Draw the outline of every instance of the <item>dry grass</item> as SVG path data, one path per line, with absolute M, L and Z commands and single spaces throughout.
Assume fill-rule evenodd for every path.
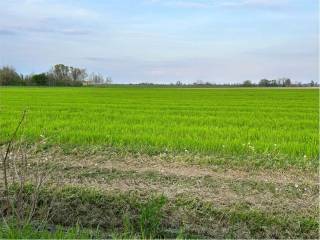
M 299 227 L 301 219 L 310 219 L 308 221 L 316 221 L 318 214 L 318 200 L 319 186 L 316 173 L 307 174 L 299 169 L 281 170 L 271 170 L 234 168 L 230 169 L 220 166 L 192 164 L 182 161 L 180 156 L 170 158 L 159 155 L 150 156 L 141 154 L 121 154 L 112 151 L 91 153 L 78 151 L 66 154 L 57 148 L 48 150 L 34 151 L 28 155 L 29 163 L 29 174 L 35 170 L 43 172 L 50 170 L 51 174 L 47 176 L 47 187 L 57 182 L 71 188 L 92 190 L 107 195 L 120 194 L 129 198 L 133 195 L 146 197 L 156 195 L 163 195 L 170 200 L 170 205 L 166 207 L 168 212 L 164 224 L 171 228 L 182 227 L 189 233 L 196 234 L 196 236 L 225 237 L 271 237 L 282 236 L 291 237 L 314 236 L 314 231 L 304 230 Z M 93 206 L 85 202 L 71 204 L 75 209 L 69 205 L 64 206 L 66 199 L 62 198 L 55 208 L 59 217 L 58 223 L 66 224 L 63 219 L 66 212 L 73 218 L 67 218 L 70 223 L 82 221 L 85 226 L 93 227 L 97 224 L 106 224 L 101 215 L 112 210 L 105 210 L 112 207 L 114 212 L 122 211 L 128 207 L 120 198 L 116 204 L 116 209 L 113 205 L 101 207 L 103 203 L 96 202 L 94 213 L 89 211 Z M 114 214 L 111 221 L 118 225 L 122 220 L 122 216 Z M 39 162 L 39 159 L 48 158 L 54 154 L 55 161 Z M 287 233 L 282 229 L 282 225 L 289 229 Z M 88 199 L 83 194 L 81 190 L 80 198 Z M 253 221 L 256 226 L 252 228 Z
M 319 186 L 316 174 L 307 174 L 300 170 L 293 169 L 286 171 L 228 169 L 212 166 L 211 167 L 172 161 L 167 161 L 158 156 L 134 155 L 123 155 L 100 153 L 89 155 L 85 153 L 70 154 L 66 155 L 61 152 L 57 157 L 61 160 L 55 165 L 56 171 L 53 175 L 55 179 L 59 179 L 69 185 L 93 188 L 103 191 L 115 190 L 125 192 L 134 191 L 145 192 L 154 192 L 163 194 L 172 199 L 181 196 L 196 197 L 220 207 L 230 207 L 238 205 L 246 206 L 251 209 L 279 214 L 298 214 L 315 216 L 318 211 L 318 198 Z

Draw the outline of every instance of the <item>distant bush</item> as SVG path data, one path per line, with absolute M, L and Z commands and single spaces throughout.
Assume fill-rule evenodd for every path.
M 245 87 L 252 87 L 253 85 L 251 81 L 249 80 L 245 80 L 242 85 Z
M 261 79 L 258 85 L 262 87 L 285 87 L 296 86 L 294 85 L 293 85 L 290 78 L 280 78 L 276 80 Z
M 38 74 L 31 76 L 30 81 L 30 85 L 33 85 L 44 86 L 48 85 L 49 81 L 49 79 L 46 73 L 40 73 L 42 74 Z

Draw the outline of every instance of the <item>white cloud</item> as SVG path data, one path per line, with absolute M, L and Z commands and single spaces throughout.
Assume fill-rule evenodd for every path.
M 289 0 L 146 0 L 147 3 L 158 4 L 160 4 L 164 6 L 176 7 L 187 8 L 198 8 L 219 7 L 250 7 L 261 8 L 276 7 L 280 7 L 285 6 L 289 4 Z
M 208 4 L 204 2 L 194 1 L 170 1 L 169 3 L 169 0 L 166 4 L 166 5 L 171 6 L 181 7 L 186 8 L 205 8 L 210 6 Z
M 280 7 L 288 5 L 288 0 L 228 0 L 226 1 L 220 1 L 220 3 L 222 6 L 231 7 L 272 7 Z
M 197 0 L 148 0 L 145 2 L 155 4 L 160 4 L 164 6 L 182 8 L 206 8 L 211 6 L 212 4 L 212 2 L 210 1 L 202 0 L 195 1 Z
M 50 18 L 51 17 L 64 18 L 68 17 L 69 18 L 75 18 L 79 19 L 84 18 L 93 18 L 97 17 L 97 13 L 93 12 L 88 9 L 83 7 L 77 6 L 77 4 L 71 1 L 63 1 L 41 0 L 12 0 L 10 1 L 1 1 L 0 6 L 0 11 L 3 13 L 7 13 L 12 14 L 23 17 L 43 18 L 44 17 Z
M 48 32 L 67 34 L 81 35 L 89 31 L 81 28 L 81 23 L 92 20 L 97 20 L 99 16 L 96 12 L 91 11 L 83 7 L 78 6 L 69 1 L 62 2 L 58 1 L 44 0 L 13 0 L 9 1 L 0 1 L 0 28 L 3 31 L 11 31 L 16 33 L 21 32 L 33 32 L 50 33 Z

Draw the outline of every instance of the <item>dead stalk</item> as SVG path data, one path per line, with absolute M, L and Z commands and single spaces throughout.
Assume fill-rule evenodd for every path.
M 9 141 L 6 149 L 5 154 L 3 158 L 3 172 L 4 176 L 5 194 L 5 195 L 8 200 L 8 194 L 9 190 L 8 183 L 7 171 L 8 167 L 8 158 L 10 151 L 11 153 L 11 148 L 14 140 L 16 137 L 17 133 L 23 122 L 25 118 L 26 114 L 26 110 L 24 110 L 22 114 L 22 116 L 18 124 Z
M 0 210 L 3 216 L 14 217 L 18 225 L 22 226 L 30 224 L 34 217 L 38 214 L 42 223 L 48 221 L 53 205 L 53 199 L 49 201 L 47 205 L 39 206 L 40 195 L 45 182 L 49 179 L 53 168 L 47 169 L 48 159 L 53 160 L 56 154 L 48 155 L 38 151 L 42 149 L 42 144 L 45 144 L 45 140 L 41 135 L 41 141 L 30 148 L 30 146 L 24 145 L 22 140 L 16 141 L 17 133 L 26 117 L 26 111 L 24 111 L 20 120 L 16 128 L 6 146 L 2 164 L 3 164 L 3 173 L 4 189 L 3 193 L 4 199 L 4 208 Z M 31 195 L 26 190 L 26 188 L 30 183 L 32 187 Z M 10 186 L 14 186 L 14 191 L 12 194 L 8 191 Z

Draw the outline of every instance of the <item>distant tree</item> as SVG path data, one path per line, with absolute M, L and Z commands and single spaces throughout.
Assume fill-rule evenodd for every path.
M 176 84 L 176 86 L 182 86 L 183 84 L 181 81 L 177 81 Z
M 251 87 L 253 85 L 251 81 L 249 80 L 245 80 L 242 85 L 242 86 L 247 87 Z
M 284 87 L 288 87 L 291 86 L 291 79 L 289 78 L 281 78 L 282 84 Z
M 316 86 L 316 83 L 312 80 L 310 83 L 311 88 L 312 87 Z
M 54 77 L 58 80 L 68 80 L 70 79 L 69 72 L 69 67 L 62 64 L 59 64 L 55 65 L 52 69 L 52 73 Z
M 270 86 L 271 85 L 271 81 L 267 79 L 261 79 L 259 83 L 259 86 L 266 87 Z
M 46 73 L 42 73 L 40 74 L 36 74 L 31 76 L 30 80 L 29 80 L 31 85 L 33 85 L 44 86 L 49 84 L 49 79 Z
M 56 64 L 56 65 L 52 67 L 48 74 L 49 80 L 49 85 L 52 86 L 56 86 L 71 85 L 71 78 L 69 72 L 69 67 L 62 64 Z
M 145 86 L 149 86 L 156 85 L 154 83 L 150 82 L 140 82 L 142 83 L 138 83 L 138 85 Z
M 105 82 L 105 84 L 112 84 L 112 78 L 110 77 L 106 77 Z
M 197 80 L 197 81 L 192 84 L 194 85 L 205 85 L 205 82 L 201 80 Z
M 0 85 L 23 85 L 23 82 L 20 75 L 19 75 L 13 67 L 5 66 L 1 68 L 0 69 Z
M 277 87 L 278 86 L 277 81 L 278 80 L 272 80 L 271 79 L 270 84 L 272 87 Z
M 84 69 L 82 69 L 74 67 L 69 67 L 70 75 L 72 81 L 84 81 L 86 79 L 87 75 L 86 70 Z
M 282 77 L 284 78 L 279 78 L 277 82 L 278 82 L 278 86 L 287 87 L 291 86 L 292 84 L 291 85 L 291 80 L 292 79 L 288 78 Z
M 47 75 L 48 77 L 48 85 L 51 86 L 81 86 L 86 78 L 87 76 L 86 70 L 74 67 L 70 67 L 63 64 L 58 64 L 54 66 L 53 66 Z
M 28 75 L 24 75 L 22 80 L 24 81 L 25 85 L 31 85 L 31 79 L 33 75 L 31 74 L 26 74 Z
M 92 84 L 96 85 L 100 85 L 105 83 L 105 79 L 104 78 L 101 74 L 97 73 L 99 74 L 95 73 L 91 73 L 89 77 L 89 82 Z

